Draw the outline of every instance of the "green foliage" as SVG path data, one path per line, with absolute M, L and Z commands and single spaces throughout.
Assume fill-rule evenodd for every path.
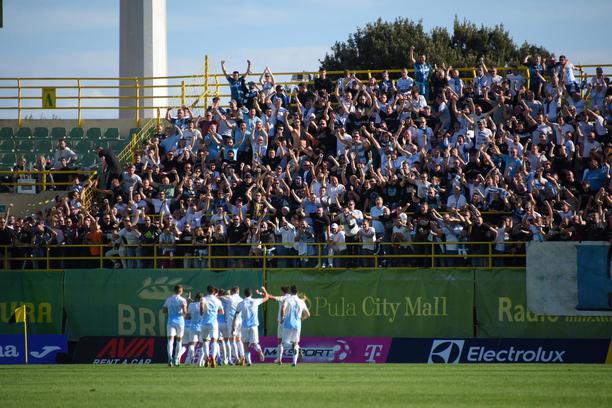
M 452 35 L 445 27 L 434 27 L 429 34 L 425 32 L 421 21 L 415 22 L 405 18 L 398 18 L 393 22 L 377 20 L 351 34 L 346 42 L 336 42 L 321 62 L 321 66 L 329 70 L 356 69 L 378 69 L 410 67 L 409 50 L 411 46 L 415 46 L 415 55 L 426 54 L 430 63 L 439 65 L 443 63 L 457 67 L 476 66 L 481 55 L 485 57 L 485 63 L 489 65 L 501 66 L 514 63 L 520 63 L 527 54 L 540 54 L 544 59 L 550 54 L 545 48 L 527 43 L 517 46 L 502 24 L 491 27 L 479 26 L 466 20 L 461 21 L 455 17 Z

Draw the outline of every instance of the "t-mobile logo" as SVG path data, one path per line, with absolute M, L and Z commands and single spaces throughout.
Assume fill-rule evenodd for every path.
M 379 344 L 375 345 L 369 345 L 366 347 L 366 351 L 364 354 L 367 363 L 376 363 L 375 357 L 381 357 L 382 353 L 383 345 L 377 345 Z

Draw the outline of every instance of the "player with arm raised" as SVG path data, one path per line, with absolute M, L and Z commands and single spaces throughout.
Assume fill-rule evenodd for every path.
M 283 327 L 283 335 L 282 342 L 286 344 L 291 344 L 293 352 L 293 360 L 292 365 L 294 368 L 297 364 L 297 360 L 299 355 L 299 345 L 301 330 L 301 322 L 311 316 L 304 301 L 298 297 L 298 291 L 296 286 L 292 284 L 290 291 L 291 294 L 283 303 L 281 322 Z
M 195 346 L 200 340 L 200 334 L 202 327 L 202 320 L 204 309 L 202 298 L 205 296 L 200 291 L 196 295 L 195 302 L 190 303 L 188 307 L 188 316 L 191 322 L 190 326 L 188 342 L 188 355 L 185 361 L 187 365 L 194 363 L 195 350 Z
M 207 290 L 207 294 L 203 299 L 203 315 L 202 322 L 201 341 L 203 341 L 203 351 L 200 357 L 199 365 L 202 366 L 215 368 L 218 349 L 216 346 L 216 342 L 219 336 L 219 330 L 217 316 L 223 313 L 223 308 L 219 299 L 215 296 L 216 292 L 216 288 L 212 285 L 208 285 Z M 209 350 L 211 340 L 212 342 L 212 356 L 209 355 L 210 350 Z
M 168 366 L 179 366 L 179 353 L 181 346 L 181 342 L 184 332 L 184 317 L 187 313 L 187 301 L 182 297 L 183 289 L 182 285 L 176 285 L 174 289 L 176 293 L 166 299 L 163 306 L 163 313 L 167 315 L 167 323 L 166 327 L 167 337 Z M 176 339 L 176 346 L 174 343 Z
M 279 296 L 268 295 L 268 297 L 275 300 L 279 302 L 279 308 L 277 316 L 277 330 L 278 352 L 277 354 L 278 356 L 275 362 L 281 364 L 282 360 L 283 352 L 284 352 L 282 338 L 282 326 L 281 321 L 283 305 L 285 300 L 290 296 L 289 292 L 289 288 L 286 286 L 281 286 L 281 295 Z
M 239 317 L 242 317 L 242 340 L 244 344 L 245 357 L 247 366 L 251 366 L 252 364 L 249 346 L 250 347 L 251 343 L 259 354 L 261 362 L 264 360 L 264 355 L 259 343 L 258 328 L 259 324 L 258 315 L 258 307 L 269 299 L 266 290 L 262 287 L 264 297 L 256 299 L 252 298 L 252 291 L 249 287 L 244 290 L 244 298 L 241 303 L 237 306 L 236 313 L 233 320 L 233 330 L 235 330 L 237 321 Z M 244 365 L 245 361 L 243 360 L 242 364 Z

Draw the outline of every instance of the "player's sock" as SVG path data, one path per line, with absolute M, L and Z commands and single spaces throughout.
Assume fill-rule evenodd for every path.
M 192 344 L 190 344 L 188 350 L 188 355 L 186 360 L 186 364 L 191 364 L 195 353 L 195 346 Z
M 169 362 L 173 362 L 173 353 L 174 339 L 172 338 L 167 340 L 167 348 L 168 360 Z
M 248 365 L 251 365 L 252 363 L 251 359 L 251 355 L 250 351 L 249 351 L 245 353 L 246 361 Z
M 238 346 L 236 341 L 234 340 L 230 343 L 231 353 L 232 355 L 233 353 L 233 362 L 236 363 L 239 359 L 240 357 L 238 353 Z
M 238 341 L 237 343 L 239 355 L 239 357 L 245 358 L 245 354 L 244 345 L 242 341 Z
M 209 341 L 206 341 L 204 342 L 203 353 L 205 357 L 205 361 L 206 360 L 209 358 L 210 352 Z
M 297 362 L 299 354 L 299 347 L 296 343 L 293 347 L 293 365 L 297 365 Z
M 229 351 L 228 353 L 229 348 L 227 343 L 225 340 L 221 342 L 221 349 L 223 356 L 222 356 L 224 364 L 228 364 L 229 362 Z
M 177 365 L 179 364 L 179 359 L 182 345 L 181 340 L 176 340 L 176 343 L 174 344 L 173 357 L 174 364 Z
M 261 348 L 259 344 L 257 343 L 253 345 L 255 349 L 258 353 L 260 357 L 260 361 L 264 362 L 265 357 Z
M 284 349 L 282 341 L 278 344 L 278 362 L 282 362 L 283 352 L 284 354 Z
M 212 347 L 212 358 L 215 362 L 217 357 L 219 348 L 218 346 L 218 342 L 213 342 Z

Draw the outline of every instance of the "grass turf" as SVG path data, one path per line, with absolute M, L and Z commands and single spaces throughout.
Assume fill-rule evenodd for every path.
M 612 365 L 394 365 L 304 364 L 294 368 L 287 365 L 280 367 L 267 364 L 250 367 L 224 367 L 213 369 L 190 367 L 169 368 L 164 365 L 136 366 L 57 365 L 53 366 L 6 366 L 0 368 L 0 407 L 142 407 L 205 406 L 242 407 L 307 406 L 328 407 L 397 406 L 434 407 L 441 406 L 466 407 L 612 407 Z

